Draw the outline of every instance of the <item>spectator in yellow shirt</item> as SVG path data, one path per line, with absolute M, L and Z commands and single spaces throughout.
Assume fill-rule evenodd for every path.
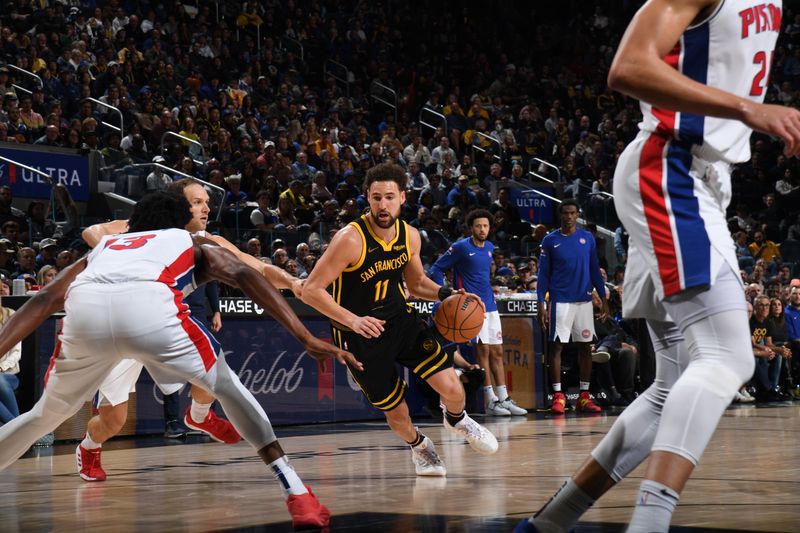
M 312 143 L 315 154 L 321 157 L 322 152 L 327 150 L 332 159 L 338 159 L 338 153 L 336 147 L 331 141 L 331 134 L 329 128 L 323 127 L 320 131 L 320 137 Z
M 779 247 L 773 241 L 765 239 L 763 232 L 757 230 L 754 234 L 754 242 L 750 243 L 748 247 L 752 255 L 755 260 L 763 259 L 769 263 L 781 262 L 781 257 Z

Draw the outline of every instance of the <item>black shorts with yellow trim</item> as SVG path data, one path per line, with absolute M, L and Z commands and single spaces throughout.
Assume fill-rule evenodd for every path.
M 453 352 L 442 348 L 434 333 L 412 307 L 409 313 L 385 321 L 383 332 L 380 337 L 369 339 L 337 325 L 332 325 L 332 332 L 334 343 L 341 348 L 350 351 L 364 366 L 363 372 L 349 367 L 349 372 L 372 405 L 381 410 L 388 411 L 399 406 L 405 395 L 407 384 L 398 374 L 397 363 L 408 368 L 420 378 L 426 380 L 443 370 L 453 367 Z

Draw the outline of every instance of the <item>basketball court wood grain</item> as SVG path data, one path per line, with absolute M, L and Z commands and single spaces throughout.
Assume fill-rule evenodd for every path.
M 485 421 L 498 437 L 502 448 L 492 457 L 479 456 L 433 421 L 422 421 L 421 429 L 434 440 L 449 472 L 446 479 L 415 477 L 409 451 L 380 422 L 277 429 L 297 471 L 333 513 L 332 531 L 438 532 L 509 531 L 515 522 L 539 508 L 581 462 L 608 429 L 616 416 L 568 416 L 558 419 L 539 417 Z M 104 447 L 103 464 L 110 478 L 104 483 L 85 483 L 75 474 L 73 444 L 21 459 L 0 474 L 0 532 L 75 531 L 218 531 L 223 530 L 290 531 L 289 517 L 276 482 L 246 443 L 227 446 L 197 439 L 193 442 L 170 444 L 158 438 L 113 441 Z M 673 520 L 674 531 L 758 531 L 787 532 L 800 530 L 800 459 L 797 444 L 800 439 L 800 405 L 769 407 L 728 409 L 702 461 L 686 488 Z M 641 467 L 587 512 L 577 531 L 621 531 L 631 512 L 642 471 Z

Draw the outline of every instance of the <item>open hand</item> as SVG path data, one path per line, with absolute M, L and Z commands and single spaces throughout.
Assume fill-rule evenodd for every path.
M 323 370 L 327 370 L 327 360 L 334 358 L 341 363 L 361 371 L 363 370 L 363 365 L 357 360 L 353 354 L 315 337 L 311 337 L 304 346 L 308 354 L 315 358 L 319 363 Z
M 549 326 L 549 320 L 548 305 L 545 301 L 540 301 L 537 310 L 537 314 L 542 331 L 547 331 Z
M 800 154 L 800 111 L 789 107 L 767 104 L 757 104 L 746 108 L 743 120 L 747 125 L 754 129 L 771 135 L 780 137 L 784 142 L 784 156 L 791 157 Z

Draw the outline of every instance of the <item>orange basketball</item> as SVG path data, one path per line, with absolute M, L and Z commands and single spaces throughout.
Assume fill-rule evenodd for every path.
M 445 299 L 437 310 L 434 316 L 434 322 L 439 332 L 448 340 L 458 343 L 464 343 L 475 337 L 481 329 L 484 321 L 484 312 L 479 302 L 475 298 L 460 294 L 455 294 Z

